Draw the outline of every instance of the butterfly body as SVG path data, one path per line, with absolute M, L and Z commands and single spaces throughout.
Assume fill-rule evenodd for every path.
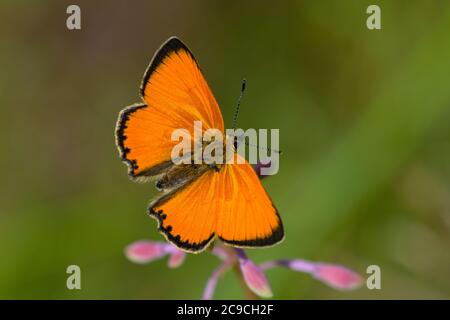
M 231 246 L 248 247 L 261 247 L 274 245 L 284 238 L 283 226 L 277 210 L 262 185 L 252 166 L 236 152 L 234 144 L 234 137 L 225 137 L 224 126 L 220 109 L 192 53 L 179 39 L 172 37 L 157 51 L 145 74 L 141 89 L 142 103 L 126 108 L 120 113 L 116 128 L 116 141 L 123 161 L 127 164 L 130 176 L 133 180 L 141 182 L 156 178 L 156 188 L 162 192 L 158 198 L 149 204 L 148 213 L 158 221 L 159 229 L 168 240 L 184 251 L 199 252 L 205 249 L 216 237 Z M 201 152 L 187 152 L 180 157 L 187 161 L 178 164 L 170 157 L 177 142 L 171 139 L 173 131 L 181 128 L 190 134 L 194 147 L 198 142 L 195 138 L 195 123 L 199 120 L 202 124 L 202 134 L 211 129 L 219 131 L 224 138 L 218 141 L 221 161 L 209 161 L 202 151 L 212 146 L 212 142 L 203 140 L 200 144 Z
M 180 187 L 196 178 L 200 176 L 208 170 L 212 170 L 210 166 L 205 164 L 200 165 L 192 164 L 180 164 L 172 167 L 159 178 L 156 182 L 156 186 L 158 190 L 163 191 L 169 191 L 175 188 Z

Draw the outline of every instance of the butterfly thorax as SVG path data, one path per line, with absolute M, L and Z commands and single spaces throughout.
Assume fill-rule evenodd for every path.
M 170 190 L 184 185 L 196 179 L 206 172 L 212 170 L 219 173 L 225 164 L 229 163 L 235 152 L 232 137 L 226 137 L 225 140 L 203 141 L 199 150 L 192 152 L 188 155 L 184 155 L 180 158 L 188 159 L 187 163 L 175 164 L 164 173 L 161 176 L 156 183 L 156 187 L 160 190 Z

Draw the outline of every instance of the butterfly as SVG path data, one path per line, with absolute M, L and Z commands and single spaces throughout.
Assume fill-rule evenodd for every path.
M 150 203 L 148 210 L 149 215 L 157 220 L 159 230 L 169 241 L 182 250 L 195 253 L 203 251 L 217 238 L 229 245 L 237 247 L 263 247 L 275 245 L 284 239 L 284 233 L 281 218 L 251 165 L 234 150 L 233 158 L 241 160 L 236 163 L 213 166 L 206 164 L 177 164 L 172 161 L 171 152 L 177 142 L 171 140 L 173 130 L 184 128 L 193 134 L 195 121 L 201 121 L 203 131 L 212 128 L 224 133 L 224 123 L 220 109 L 191 51 L 177 37 L 171 37 L 156 52 L 145 73 L 140 89 L 141 102 L 130 106 L 120 112 L 116 127 L 116 142 L 122 159 L 128 167 L 128 173 L 132 180 L 140 182 L 156 179 L 156 185 L 162 192 L 158 198 Z

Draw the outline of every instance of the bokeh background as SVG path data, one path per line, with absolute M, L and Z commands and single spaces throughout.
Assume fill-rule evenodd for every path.
M 446 1 L 225 1 L 32 1 L 3 0 L 0 4 L 0 114 L 1 118 L 0 267 L 0 298 L 75 299 L 84 298 L 133 299 L 200 298 L 207 278 L 220 261 L 208 254 L 189 256 L 181 269 L 169 270 L 164 261 L 138 266 L 124 259 L 123 248 L 137 239 L 163 240 L 156 230 L 156 223 L 146 215 L 146 206 L 156 193 L 153 184 L 131 183 L 114 144 L 114 127 L 120 109 L 139 100 L 138 91 L 142 75 L 155 50 L 170 36 L 177 35 L 193 50 L 221 106 L 225 121 L 229 126 L 243 76 L 249 81 L 238 124 L 243 128 L 280 128 L 282 154 L 279 174 L 263 181 L 285 221 L 286 241 L 274 248 L 248 251 L 251 258 L 257 262 L 274 258 L 295 257 L 343 264 L 364 274 L 368 265 L 380 265 L 382 273 L 382 290 L 335 291 L 305 275 L 281 269 L 268 271 L 275 297 L 281 299 L 408 299 L 425 298 L 448 299 L 450 295 L 450 2 Z M 244 298 L 238 282 L 232 272 L 219 282 L 216 298 Z M 82 8 L 82 30 L 66 30 L 66 6 L 76 3 Z M 72 263 L 82 267 L 82 290 L 66 290 L 66 267 Z M 382 30 L 371 31 L 366 28 L 366 7 L 377 3 L 382 9 Z

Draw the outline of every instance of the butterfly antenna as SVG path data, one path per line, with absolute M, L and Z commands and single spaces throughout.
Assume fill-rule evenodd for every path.
M 244 95 L 246 89 L 247 81 L 245 78 L 242 80 L 241 91 L 239 97 L 237 101 L 236 107 L 233 119 L 233 130 L 235 130 L 237 126 L 237 120 L 240 108 L 240 105 Z M 250 142 L 245 141 L 245 145 L 255 147 L 259 149 L 268 151 L 270 149 L 268 148 L 264 148 L 254 144 L 248 143 Z M 237 148 L 239 140 L 239 138 L 235 136 L 235 143 L 234 141 L 235 148 Z M 282 152 L 281 150 L 273 149 L 270 148 L 271 151 L 274 152 L 281 154 Z
M 249 143 L 246 141 L 245 140 L 245 145 L 247 146 L 251 146 L 261 150 L 265 150 L 266 151 L 271 150 L 271 152 L 275 152 L 279 154 L 282 154 L 282 151 L 280 150 L 269 148 L 262 147 L 251 143 Z
M 239 97 L 237 101 L 236 107 L 233 119 L 233 130 L 237 129 L 236 128 L 237 122 L 237 118 L 239 113 L 241 101 L 244 95 L 244 93 L 246 89 L 247 80 L 245 78 L 242 80 L 241 91 Z

